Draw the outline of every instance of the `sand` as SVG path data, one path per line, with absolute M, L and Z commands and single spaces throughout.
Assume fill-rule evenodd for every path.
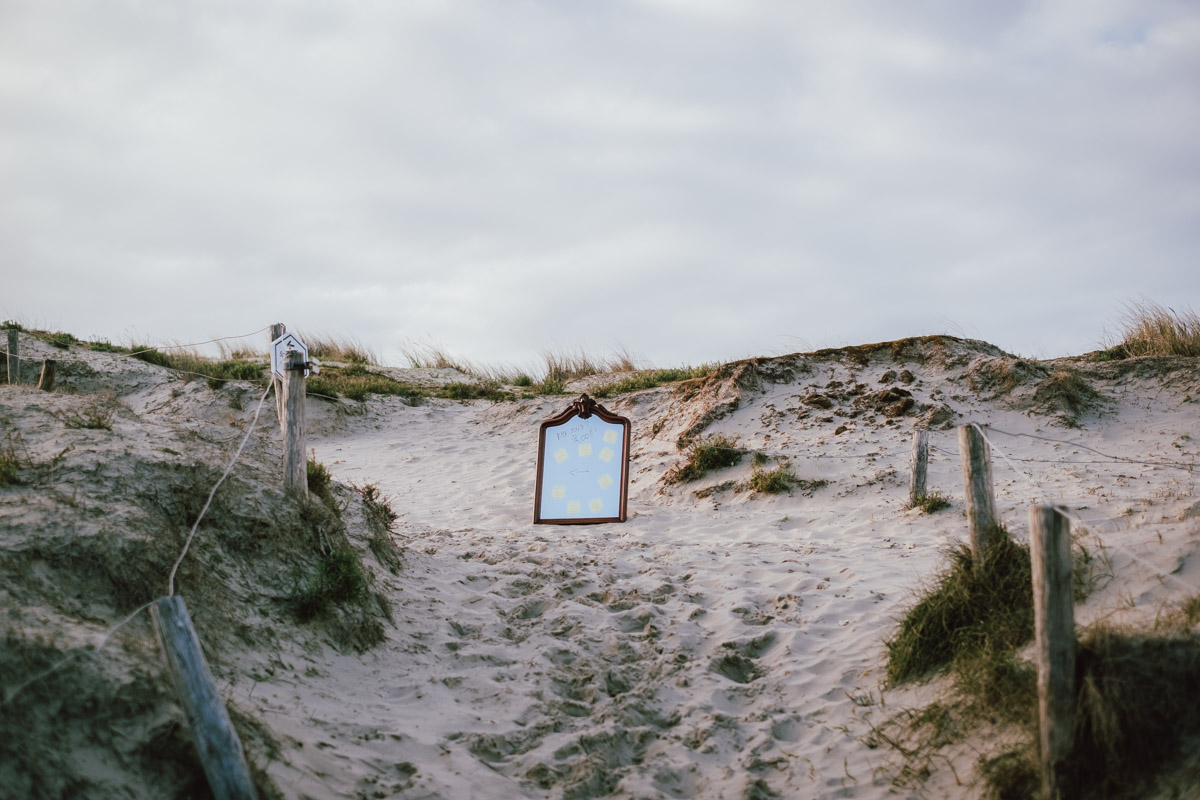
M 707 381 L 608 398 L 601 403 L 634 423 L 628 522 L 590 526 L 532 525 L 537 424 L 569 406 L 570 395 L 501 403 L 430 400 L 413 407 L 394 397 L 333 404 L 310 400 L 310 448 L 341 483 L 376 486 L 399 516 L 390 531 L 403 556 L 395 573 L 371 556 L 364 539 L 351 532 L 391 610 L 382 642 L 364 652 L 337 645 L 321 627 L 296 623 L 276 602 L 288 581 L 215 556 L 201 526 L 194 566 L 180 586 L 214 655 L 227 702 L 255 723 L 262 741 L 248 746 L 267 781 L 284 797 L 517 798 L 852 798 L 981 796 L 974 763 L 1003 743 L 1006 732 L 984 729 L 949 747 L 923 782 L 906 779 L 898 752 L 868 745 L 871 726 L 944 690 L 944 682 L 884 691 L 885 642 L 917 590 L 944 564 L 944 549 L 966 537 L 955 424 L 990 425 L 998 514 L 1018 541 L 1028 538 L 1028 507 L 1042 501 L 1068 505 L 1112 573 L 1076 611 L 1079 625 L 1115 618 L 1141 625 L 1200 590 L 1200 512 L 1191 465 L 1200 449 L 1196 418 L 1200 373 L 1192 360 L 1141 359 L 1117 364 L 1018 361 L 983 343 L 941 338 L 745 362 Z M 67 391 L 113 391 L 118 410 L 112 432 L 66 428 L 55 415 L 88 397 L 0 386 L 0 437 L 17 430 L 38 463 L 71 446 L 46 479 L 0 490 L 6 622 L 25 647 L 35 631 L 54 654 L 74 652 L 120 619 L 124 605 L 111 599 L 65 601 L 82 570 L 30 552 L 32 540 L 106 537 L 102 497 L 135 480 L 165 482 L 177 462 L 222 468 L 259 399 L 248 387 L 213 390 L 127 358 L 72 351 L 94 374 L 64 370 Z M 190 784 L 185 742 L 147 623 L 137 620 L 97 657 L 79 658 L 106 699 L 152 683 L 147 709 L 104 716 L 59 708 L 32 688 L 11 706 L 27 716 L 67 715 L 61 731 L 78 733 L 78 751 L 63 755 L 60 768 L 117 796 L 155 796 Z M 737 487 L 754 469 L 749 460 L 693 484 L 666 485 L 664 475 L 682 459 L 680 437 L 726 434 L 808 481 L 788 494 L 764 496 Z M 280 449 L 270 399 L 225 514 L 237 514 L 248 493 L 266 510 Z M 947 494 L 953 505 L 933 515 L 907 507 L 911 431 L 931 424 L 929 490 Z M 1081 370 L 1098 394 L 1076 409 L 1046 393 L 1047 378 L 1064 367 Z M 164 728 L 169 719 L 176 769 L 159 776 L 138 760 Z M 237 590 L 207 617 L 203 606 L 222 597 L 220 569 Z M 123 725 L 122 755 L 103 753 L 115 725 Z M 1123 463 L 1066 442 L 1125 458 L 1164 464 Z M 14 666 L 6 690 L 28 676 Z M 53 676 L 70 684 L 71 664 Z

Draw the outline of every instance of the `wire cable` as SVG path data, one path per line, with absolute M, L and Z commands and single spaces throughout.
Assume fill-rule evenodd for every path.
M 78 655 L 84 654 L 84 651 L 76 649 L 51 667 L 33 676 L 8 692 L 0 707 L 6 706 L 14 700 L 17 695 L 30 685 L 47 677 L 60 669 Z M 131 621 L 139 614 L 157 601 L 157 598 L 144 604 L 130 614 L 105 634 L 92 652 L 86 654 L 96 658 L 100 651 L 114 634 Z
M 1150 466 L 1157 466 L 1182 469 L 1192 473 L 1198 465 L 1164 460 L 1147 461 L 1112 455 L 1080 443 L 1071 441 L 1025 433 L 1013 433 L 990 426 L 986 426 L 991 431 L 1012 437 L 1023 437 L 1032 439 L 1073 446 L 1099 455 L 1107 459 L 1111 459 L 1113 463 L 1126 463 Z M 1046 463 L 1060 463 L 1051 461 Z
M 232 471 L 256 425 L 267 397 L 273 388 L 273 382 L 270 382 L 261 397 L 252 420 L 236 452 L 225 470 L 210 492 L 205 504 L 193 525 L 183 548 L 170 573 L 168 580 L 167 596 L 172 596 L 174 592 L 174 579 L 177 571 L 188 551 L 200 523 L 211 504 L 216 492 L 219 487 Z
M 1200 594 L 1200 589 L 1192 584 L 1173 574 L 1164 571 L 1138 555 L 1125 545 L 1111 544 L 1112 547 L 1123 552 L 1138 563 L 1146 567 L 1164 579 L 1172 579 L 1193 593 Z M 998 447 L 989 439 L 981 426 L 971 423 L 980 433 L 991 448 L 997 452 L 1014 470 L 1029 480 L 1042 495 L 1045 504 L 1049 504 L 1049 500 L 1035 479 L 1030 478 L 1012 464 L 1004 450 Z M 1073 523 L 1084 529 L 1093 527 L 1060 505 L 1054 505 L 1055 511 Z M 1030 438 L 1043 439 L 1050 441 L 1057 441 L 1046 437 L 1029 436 Z M 1122 462 L 1129 461 L 1133 463 L 1146 463 L 1123 459 Z M 1014 436 L 1017 434 L 1008 434 Z
M 187 344 L 165 345 L 160 345 L 126 353 L 123 355 L 135 356 L 144 353 L 163 350 L 191 348 L 230 340 L 249 338 L 260 334 L 269 330 L 270 325 L 248 334 L 225 337 L 220 337 L 202 342 Z

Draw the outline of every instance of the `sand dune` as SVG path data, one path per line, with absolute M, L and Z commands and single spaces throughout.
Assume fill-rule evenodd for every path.
M 984 343 L 933 338 L 731 364 L 707 379 L 610 398 L 604 405 L 634 422 L 628 522 L 595 526 L 536 526 L 531 523 L 537 424 L 568 406 L 571 396 L 501 402 L 429 400 L 413 407 L 396 398 L 309 404 L 314 453 L 344 485 L 377 487 L 398 515 L 389 534 L 402 555 L 394 570 L 373 540 L 361 496 L 342 486 L 347 541 L 364 559 L 380 611 L 347 611 L 336 619 L 299 623 L 284 600 L 310 564 L 304 521 L 277 520 L 279 443 L 272 402 L 179 579 L 266 792 L 291 797 L 511 798 L 852 798 L 981 796 L 974 764 L 1008 734 L 982 729 L 948 748 L 924 781 L 906 780 L 898 753 L 868 744 L 871 725 L 940 691 L 939 683 L 883 692 L 885 643 L 914 594 L 942 564 L 944 548 L 966 536 L 955 424 L 991 425 L 998 510 L 1015 538 L 1026 537 L 1028 506 L 1046 500 L 1070 505 L 1115 575 L 1077 611 L 1080 625 L 1114 616 L 1142 626 L 1200 585 L 1200 523 L 1192 471 L 1118 461 L 1061 441 L 1140 461 L 1195 462 L 1200 375 L 1191 359 L 1138 359 L 1117 363 L 1019 361 Z M 210 485 L 255 409 L 257 391 L 231 384 L 217 391 L 149 365 L 106 354 L 73 351 L 60 380 L 70 394 L 0 386 L 1 433 L 29 453 L 20 483 L 0 488 L 0 564 L 6 633 L 3 683 L 8 691 L 65 653 L 76 653 L 154 593 L 194 511 L 191 485 Z M 179 796 L 201 782 L 146 620 L 137 619 L 97 656 L 85 655 L 26 689 L 5 707 L 0 786 L 21 787 L 18 795 Z M 722 433 L 807 481 L 788 494 L 762 495 L 738 486 L 754 469 L 749 460 L 693 483 L 665 483 L 688 440 Z M 932 426 L 929 487 L 951 497 L 952 507 L 933 515 L 906 507 L 910 437 L 915 426 Z M 112 392 L 112 431 L 68 427 L 63 420 L 90 407 L 101 388 Z M 1076 406 L 1051 391 L 1054 370 L 1070 366 L 1097 392 Z M 335 626 L 347 620 L 382 624 L 382 641 L 360 651 Z

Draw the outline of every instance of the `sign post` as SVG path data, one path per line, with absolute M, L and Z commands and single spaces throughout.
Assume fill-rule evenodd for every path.
M 625 521 L 627 516 L 628 468 L 631 433 L 631 421 L 610 412 L 584 393 L 564 412 L 543 422 L 540 426 L 534 508 L 534 524 L 590 524 Z
M 288 351 L 294 350 L 302 354 L 303 360 L 306 364 L 310 361 L 308 349 L 294 334 L 286 332 L 271 342 L 270 365 L 272 374 L 282 381 L 286 378 L 285 364 Z M 309 370 L 306 366 L 304 373 L 305 378 L 309 375 Z

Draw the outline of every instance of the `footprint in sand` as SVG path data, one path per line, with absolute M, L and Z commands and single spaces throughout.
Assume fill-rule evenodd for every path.
M 768 633 L 745 642 L 727 642 L 722 645 L 722 649 L 726 651 L 718 656 L 711 664 L 710 670 L 740 684 L 747 684 L 763 676 L 765 671 L 756 661 L 775 644 L 776 638 L 775 633 Z

